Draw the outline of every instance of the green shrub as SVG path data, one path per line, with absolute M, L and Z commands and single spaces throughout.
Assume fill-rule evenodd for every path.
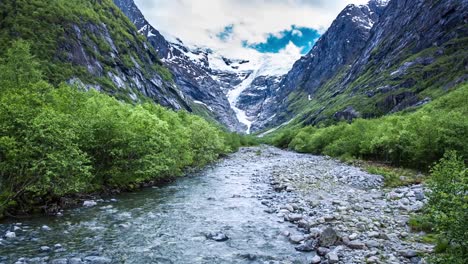
M 463 263 L 468 257 L 468 177 L 467 168 L 462 158 L 452 151 L 449 151 L 440 162 L 432 168 L 431 180 L 429 182 L 429 187 L 431 191 L 427 194 L 429 199 L 428 206 L 428 216 L 442 240 L 447 242 L 445 253 L 437 257 L 437 263 Z

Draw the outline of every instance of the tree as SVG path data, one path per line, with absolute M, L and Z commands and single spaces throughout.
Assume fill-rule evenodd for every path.
M 6 52 L 6 59 L 0 62 L 0 89 L 2 92 L 6 89 L 11 88 L 25 88 L 31 84 L 38 82 L 42 79 L 42 74 L 39 68 L 39 64 L 30 52 L 30 44 L 22 40 L 13 41 L 12 47 Z

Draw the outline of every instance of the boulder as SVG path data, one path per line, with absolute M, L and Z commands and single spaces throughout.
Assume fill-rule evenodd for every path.
M 327 247 L 334 245 L 338 238 L 336 231 L 332 228 L 331 227 L 327 227 L 325 230 L 324 229 L 320 235 L 319 242 L 320 246 Z

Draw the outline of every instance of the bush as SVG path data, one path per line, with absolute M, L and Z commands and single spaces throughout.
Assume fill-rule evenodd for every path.
M 443 241 L 447 241 L 448 246 L 445 253 L 438 257 L 436 261 L 440 263 L 463 263 L 468 257 L 468 177 L 467 168 L 462 158 L 452 151 L 449 151 L 439 163 L 432 168 L 431 178 L 429 182 L 429 187 L 431 191 L 428 195 L 429 200 L 428 205 L 428 216 L 432 223 L 435 229 L 439 234 Z

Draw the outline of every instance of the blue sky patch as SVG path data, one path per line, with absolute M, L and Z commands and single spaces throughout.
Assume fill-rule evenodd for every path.
M 231 25 L 225 26 L 223 30 L 216 35 L 220 40 L 225 41 L 226 41 L 233 35 L 234 31 L 234 26 L 232 23 Z
M 267 38 L 265 42 L 257 43 L 251 43 L 247 40 L 243 40 L 243 46 L 248 48 L 252 48 L 262 53 L 277 53 L 284 48 L 291 42 L 301 49 L 302 54 L 306 54 L 310 51 L 317 40 L 320 36 L 319 32 L 313 28 L 301 27 L 297 27 L 296 25 L 292 25 L 290 29 L 282 31 L 276 34 L 270 33 Z

